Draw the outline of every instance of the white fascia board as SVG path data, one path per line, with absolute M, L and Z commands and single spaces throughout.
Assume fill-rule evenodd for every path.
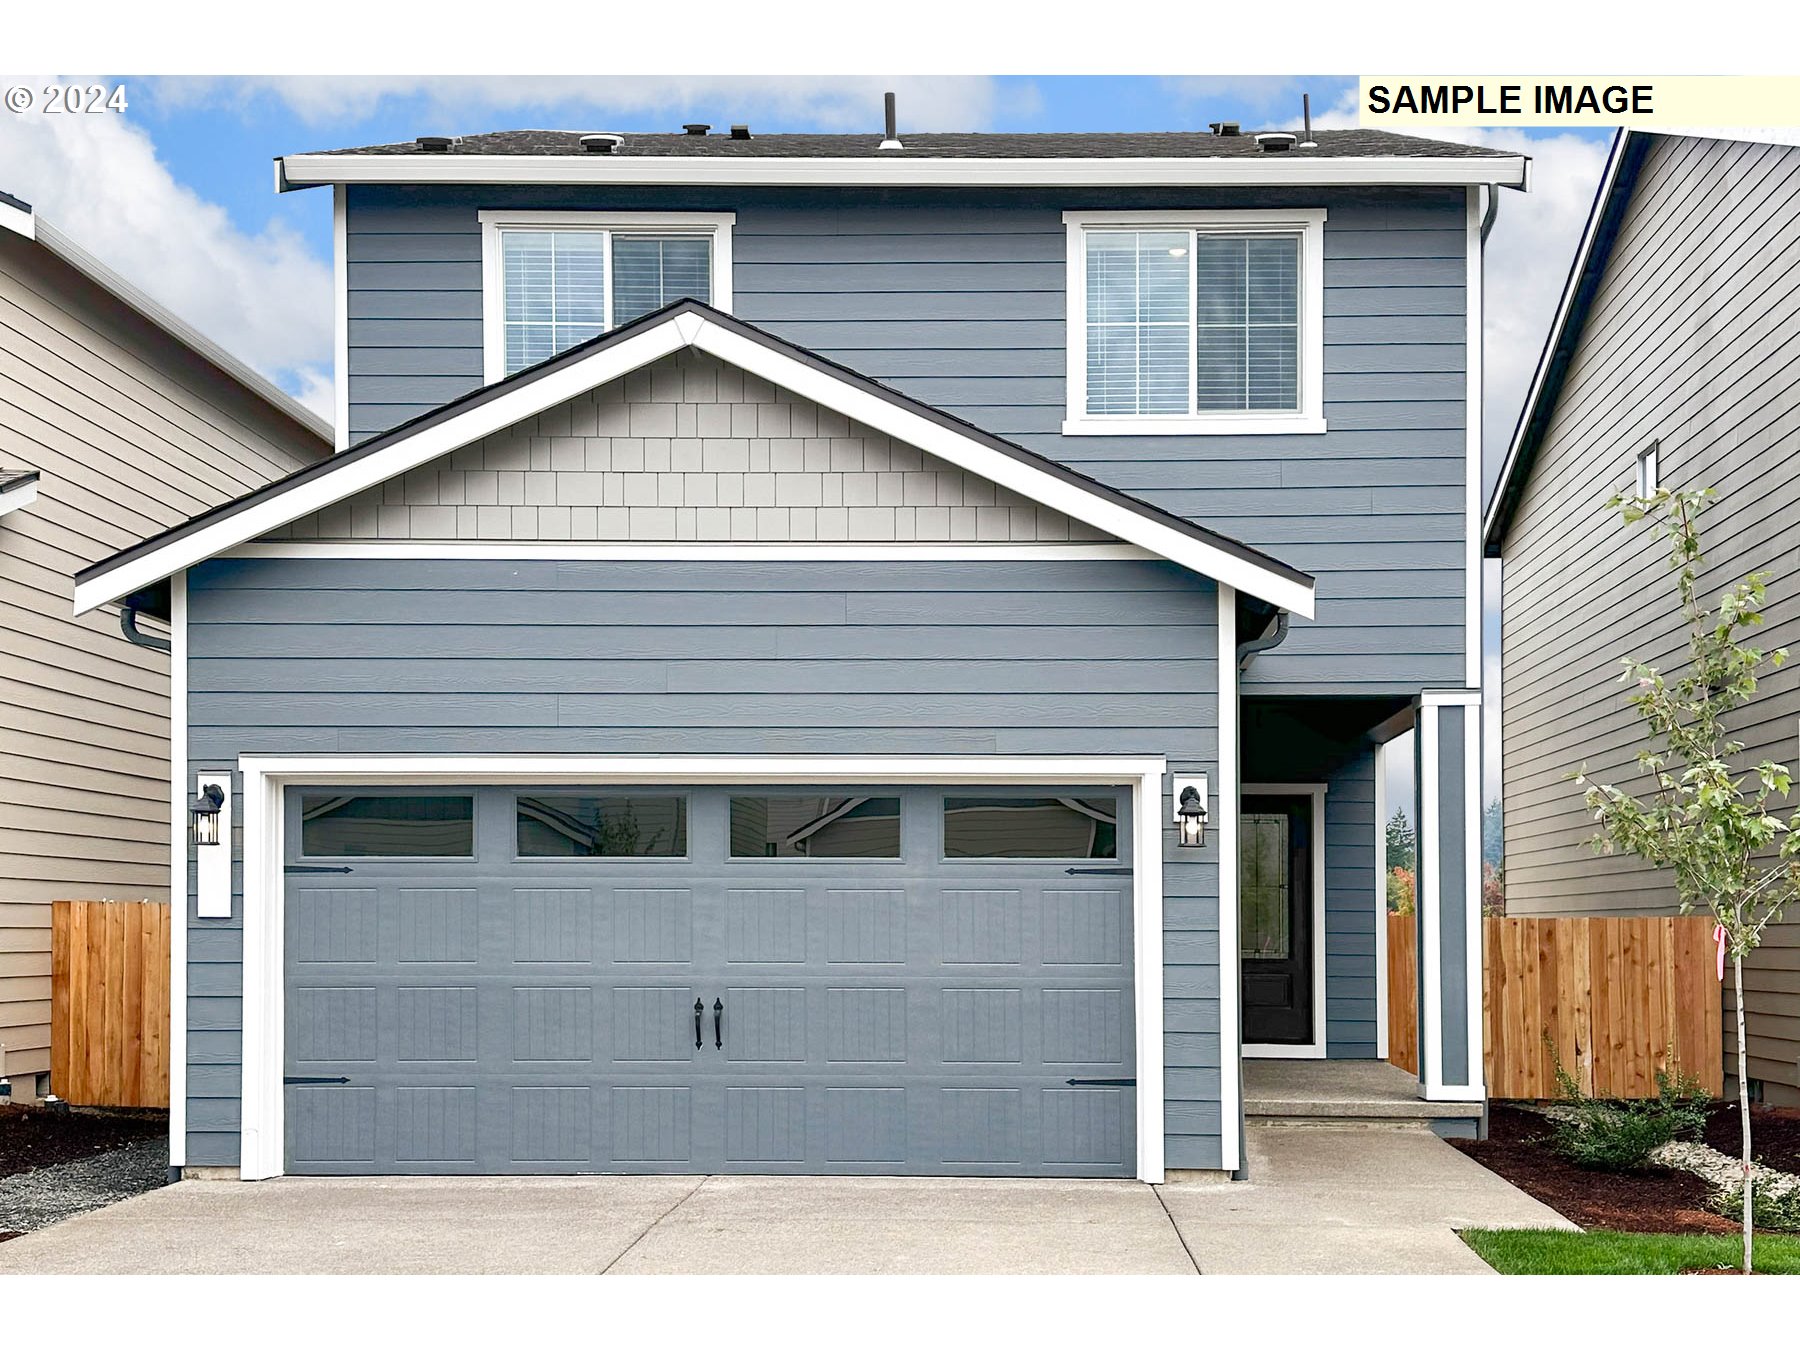
M 313 480 L 230 515 L 75 588 L 75 612 L 79 614 L 117 599 L 339 501 L 575 397 L 597 385 L 614 380 L 686 345 L 684 317 L 652 328 L 399 441 L 360 460 L 336 467 Z
M 1220 186 L 1525 185 L 1527 158 L 1516 156 L 1314 158 L 1302 155 L 1219 158 L 1095 158 L 989 159 L 908 157 L 904 160 L 862 158 L 730 158 L 605 156 L 379 155 L 307 154 L 278 160 L 278 178 L 289 188 L 341 183 L 420 184 L 597 185 L 601 184 L 839 186 Z
M 745 337 L 695 317 L 699 328 L 694 341 L 695 347 L 1050 508 L 1265 601 L 1311 619 L 1314 613 L 1312 588 L 1269 571 L 1020 460 L 975 441 L 954 430 Z
M 36 240 L 36 220 L 34 211 L 12 206 L 8 203 L 0 202 L 0 227 L 20 235 L 28 240 Z
M 37 499 L 39 492 L 39 480 L 33 477 L 0 491 L 0 516 L 32 505 Z

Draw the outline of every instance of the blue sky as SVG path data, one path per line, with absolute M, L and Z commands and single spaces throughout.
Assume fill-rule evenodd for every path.
M 129 111 L 76 118 L 29 114 L 0 121 L 0 188 L 22 197 L 115 269 L 326 416 L 331 412 L 331 207 L 325 190 L 274 194 L 271 161 L 279 154 L 515 127 L 674 131 L 684 121 L 746 122 L 762 130 L 873 131 L 881 125 L 883 90 L 897 90 L 901 130 L 1131 130 L 1198 128 L 1224 118 L 1255 128 L 1299 126 L 1302 93 L 1310 94 L 1318 125 L 1355 125 L 1356 81 L 1350 77 L 928 77 L 798 76 L 466 77 L 406 76 L 124 77 Z M 1485 142 L 1534 156 L 1533 192 L 1501 194 L 1499 222 L 1487 248 L 1485 476 L 1492 483 L 1599 177 L 1611 132 L 1510 130 L 1449 132 L 1445 138 Z M 1489 585 L 1488 685 L 1498 685 L 1496 586 Z

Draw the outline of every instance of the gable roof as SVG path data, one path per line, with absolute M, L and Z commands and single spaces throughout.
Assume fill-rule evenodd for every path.
M 1503 543 L 1559 398 L 1589 312 L 1602 281 L 1634 187 L 1651 143 L 1650 134 L 1621 129 L 1615 138 L 1549 332 L 1484 520 L 1484 556 L 1501 557 Z
M 0 227 L 37 244 L 245 389 L 324 442 L 321 453 L 333 444 L 333 429 L 329 423 L 135 287 L 45 220 L 29 203 L 0 190 Z
M 703 351 L 1050 508 L 1280 608 L 1313 616 L 1313 577 L 1247 545 L 1150 504 L 704 304 L 687 298 L 639 318 L 230 502 L 220 505 L 77 573 L 75 603 L 77 614 L 150 587 L 175 573 L 262 535 L 686 347 Z
M 1305 149 L 1294 132 L 1288 149 L 1272 152 L 1251 133 L 1223 135 L 1200 131 L 1113 133 L 901 133 L 898 148 L 883 149 L 880 134 L 772 133 L 739 137 L 626 132 L 608 154 L 588 153 L 580 131 L 527 129 L 489 132 L 454 138 L 441 150 L 405 142 L 282 156 L 274 161 L 278 191 L 339 182 L 610 182 L 819 184 L 982 183 L 1025 185 L 1113 183 L 1416 183 L 1524 185 L 1529 161 L 1516 153 L 1367 129 L 1316 129 Z

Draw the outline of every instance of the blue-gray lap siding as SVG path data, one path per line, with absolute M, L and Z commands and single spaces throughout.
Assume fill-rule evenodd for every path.
M 1161 191 L 473 188 L 350 187 L 347 212 L 350 414 L 352 440 L 364 438 L 480 385 L 482 373 L 480 209 L 734 210 L 733 311 L 743 318 L 1110 483 L 1267 550 L 1319 577 L 1317 620 L 1297 623 L 1285 646 L 1256 662 L 1245 692 L 1408 691 L 1464 681 L 1466 212 L 1462 189 L 1214 190 Z M 1325 410 L 1330 430 L 1323 435 L 1231 437 L 1065 437 L 1066 210 L 1248 207 L 1325 206 Z
M 240 754 L 760 753 L 1165 755 L 1172 771 L 1218 773 L 1216 588 L 1171 564 L 1144 562 L 624 563 L 314 560 L 213 560 L 188 574 L 190 767 L 232 766 Z M 1165 827 L 1165 1027 L 1167 1164 L 1212 1169 L 1221 1163 L 1216 854 L 1179 850 Z M 242 889 L 229 920 L 190 919 L 188 1164 L 229 1166 L 238 1162 Z

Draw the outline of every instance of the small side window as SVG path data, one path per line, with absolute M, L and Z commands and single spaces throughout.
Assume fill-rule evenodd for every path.
M 897 858 L 901 857 L 901 805 L 899 797 L 839 796 L 795 796 L 733 796 L 730 807 L 730 853 L 733 858 Z
M 1637 484 L 1637 496 L 1644 498 L 1650 497 L 1660 490 L 1660 441 L 1653 440 L 1638 454 L 1636 462 Z
M 301 847 L 303 855 L 318 857 L 470 857 L 474 855 L 473 797 L 461 796 L 304 794 L 301 805 Z

